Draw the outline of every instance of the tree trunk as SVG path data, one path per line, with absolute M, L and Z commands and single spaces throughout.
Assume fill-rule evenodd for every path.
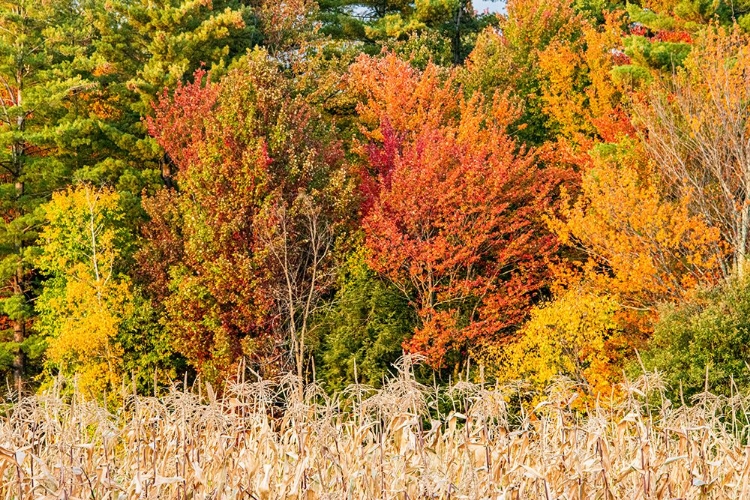
M 23 352 L 19 347 L 14 357 L 13 364 L 13 372 L 14 384 L 18 393 L 19 401 L 23 390 L 23 386 L 24 382 L 23 377 L 25 365 L 25 361 Z M 18 263 L 16 269 L 16 275 L 14 279 L 14 293 L 23 297 L 24 291 L 24 272 L 22 258 L 23 242 L 18 238 L 15 243 L 16 251 L 18 258 Z M 21 317 L 14 320 L 13 328 L 14 330 L 14 342 L 20 344 L 25 340 L 26 334 L 26 329 L 25 318 Z M 16 198 L 20 199 L 24 192 L 24 183 L 20 181 L 16 181 L 15 186 L 16 194 Z
M 27 115 L 27 111 L 24 107 L 24 97 L 23 92 L 25 80 L 24 79 L 25 63 L 24 59 L 18 59 L 15 77 L 16 92 L 14 106 L 20 110 L 15 119 L 15 128 L 20 137 L 11 144 L 11 174 L 15 182 L 15 202 L 20 208 L 20 200 L 24 194 L 25 188 L 24 182 L 20 180 L 23 174 L 24 166 L 27 153 L 27 145 L 25 139 L 19 138 L 24 136 Z M 13 381 L 20 401 L 24 388 L 25 357 L 20 345 L 26 338 L 26 319 L 23 312 L 16 312 L 17 316 L 12 320 L 13 330 L 13 341 L 20 346 L 14 356 L 12 364 Z M 15 274 L 10 282 L 13 294 L 22 297 L 25 302 L 25 274 L 23 260 L 23 254 L 24 244 L 21 236 L 15 236 L 14 249 L 17 260 Z M 9 120 L 8 125 L 12 125 Z
M 750 236 L 750 169 L 746 169 L 744 173 L 744 202 L 741 210 L 739 238 L 735 251 L 736 269 L 737 276 L 741 279 L 745 277 L 745 268 L 747 264 L 747 253 L 748 239 Z
M 748 224 L 750 223 L 748 211 L 750 207 L 743 207 L 741 217 L 741 225 L 739 239 L 735 251 L 736 271 L 737 275 L 740 279 L 744 278 L 746 263 L 746 253 L 748 233 Z
M 20 346 L 13 359 L 13 377 L 14 385 L 18 393 L 19 400 L 23 392 L 24 384 L 24 378 L 25 358 Z M 13 322 L 14 338 L 14 342 L 20 344 L 25 340 L 25 319 L 19 319 Z
M 18 393 L 19 401 L 23 392 L 24 382 L 25 357 L 20 345 L 26 337 L 26 321 L 24 317 L 20 317 L 13 320 L 13 339 L 14 343 L 19 344 L 19 346 L 13 360 L 13 377 L 14 385 Z M 23 295 L 24 291 L 23 283 L 24 275 L 23 264 L 19 261 L 16 270 L 16 274 L 13 283 L 14 294 Z M 20 260 L 20 253 L 21 245 L 17 244 Z
M 173 162 L 169 155 L 165 153 L 162 157 L 161 162 L 161 176 L 163 181 L 166 188 L 170 189 L 174 189 L 175 187 L 174 177 L 175 171 Z
M 462 15 L 465 8 L 464 2 L 461 2 L 458 8 L 456 13 L 455 24 L 455 32 L 452 41 L 453 64 L 457 66 L 461 64 L 461 25 Z

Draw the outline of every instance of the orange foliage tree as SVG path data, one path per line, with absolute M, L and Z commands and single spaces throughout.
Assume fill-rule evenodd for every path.
M 674 198 L 665 193 L 654 164 L 648 160 L 642 145 L 637 139 L 624 138 L 617 144 L 599 144 L 580 158 L 587 158 L 576 198 L 564 191 L 562 207 L 556 217 L 549 217 L 550 226 L 559 237 L 567 258 L 559 268 L 553 288 L 555 297 L 551 303 L 532 312 L 532 321 L 522 328 L 516 341 L 502 351 L 489 349 L 484 359 L 490 364 L 490 372 L 505 380 L 527 376 L 542 387 L 556 374 L 564 374 L 584 384 L 584 390 L 592 394 L 608 393 L 621 381 L 622 371 L 636 349 L 643 348 L 653 329 L 659 305 L 683 300 L 701 286 L 713 284 L 721 279 L 720 258 L 723 247 L 718 230 L 709 226 L 701 217 L 691 214 L 688 198 Z
M 595 141 L 616 142 L 622 137 L 633 136 L 635 132 L 623 103 L 623 89 L 613 81 L 611 74 L 614 67 L 630 61 L 622 50 L 624 44 L 621 13 L 608 14 L 603 25 L 585 24 L 582 28 L 582 36 L 575 39 L 556 39 L 539 54 L 539 69 L 543 76 L 541 92 L 545 112 L 554 122 L 560 138 L 585 151 L 594 145 Z
M 619 382 L 624 363 L 649 336 L 660 304 L 681 301 L 700 286 L 716 283 L 722 276 L 721 264 L 725 247 L 716 228 L 691 208 L 695 201 L 688 192 L 678 193 L 666 187 L 660 164 L 653 161 L 638 135 L 632 116 L 632 102 L 639 99 L 641 89 L 617 77 L 619 68 L 632 63 L 623 51 L 627 34 L 623 32 L 622 12 L 605 15 L 604 24 L 584 23 L 579 38 L 555 39 L 538 55 L 544 109 L 557 135 L 551 158 L 573 164 L 581 175 L 575 190 L 564 191 L 562 208 L 556 217 L 550 217 L 550 226 L 559 237 L 566 256 L 565 265 L 558 267 L 554 301 L 534 314 L 537 321 L 544 316 L 544 331 L 558 332 L 561 337 L 546 339 L 533 324 L 524 327 L 515 343 L 499 359 L 515 359 L 515 364 L 499 363 L 506 379 L 520 360 L 525 360 L 529 342 L 536 342 L 535 351 L 556 352 L 560 339 L 574 324 L 571 306 L 571 292 L 591 298 L 593 304 L 608 304 L 606 317 L 614 321 L 613 328 L 601 329 L 593 328 L 573 329 L 585 345 L 598 345 L 596 355 L 584 364 L 585 378 L 568 370 L 568 375 L 583 380 L 598 391 L 605 390 L 610 384 Z
M 638 309 L 653 310 L 659 303 L 679 300 L 698 285 L 715 282 L 720 276 L 721 244 L 718 231 L 706 224 L 703 218 L 689 213 L 689 198 L 672 199 L 662 193 L 660 180 L 653 163 L 648 161 L 640 143 L 633 140 L 625 140 L 617 145 L 600 145 L 591 152 L 592 164 L 583 175 L 580 195 L 575 203 L 562 205 L 561 219 L 551 219 L 551 225 L 564 243 L 581 249 L 588 258 L 583 265 L 584 275 L 595 289 L 618 296 L 624 306 Z
M 358 109 L 370 141 L 361 148 L 368 166 L 365 176 L 366 200 L 363 224 L 371 268 L 390 279 L 411 301 L 420 321 L 407 349 L 427 355 L 433 367 L 449 365 L 470 345 L 498 341 L 524 319 L 533 299 L 547 281 L 546 260 L 555 250 L 557 241 L 544 226 L 541 216 L 548 207 L 557 182 L 553 172 L 539 169 L 532 154 L 521 149 L 505 130 L 518 114 L 507 98 L 499 94 L 489 108 L 480 96 L 465 100 L 449 74 L 444 79 L 433 65 L 420 73 L 390 54 L 382 59 L 361 58 L 353 70 L 353 83 L 368 96 Z

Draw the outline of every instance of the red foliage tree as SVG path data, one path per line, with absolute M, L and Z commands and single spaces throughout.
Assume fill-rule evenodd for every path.
M 204 75 L 197 72 L 195 83 L 179 88 L 172 99 L 165 95 L 156 106 L 154 119 L 148 122 L 149 129 L 177 166 L 177 191 L 160 193 L 143 203 L 152 218 L 144 233 L 148 240 L 138 258 L 152 293 L 165 307 L 167 328 L 175 339 L 178 350 L 208 379 L 217 379 L 233 373 L 235 363 L 242 356 L 264 360 L 263 369 L 272 370 L 295 358 L 281 356 L 294 351 L 297 365 L 301 366 L 306 323 L 318 298 L 330 284 L 332 260 L 332 244 L 348 213 L 343 155 L 329 128 L 303 99 L 294 96 L 289 84 L 263 53 L 255 53 L 218 83 L 202 82 Z M 271 355 L 281 363 L 269 363 Z
M 501 341 L 525 316 L 534 297 L 545 284 L 547 259 L 556 249 L 556 239 L 546 230 L 541 216 L 549 206 L 556 183 L 554 172 L 538 168 L 534 155 L 519 148 L 505 130 L 518 115 L 507 99 L 498 95 L 490 108 L 479 98 L 464 100 L 459 90 L 452 87 L 452 80 L 436 81 L 434 67 L 420 74 L 389 55 L 385 60 L 361 59 L 355 72 L 380 75 L 377 79 L 358 81 L 373 96 L 388 95 L 387 87 L 398 85 L 404 93 L 391 95 L 406 105 L 396 106 L 386 102 L 364 103 L 359 111 L 378 130 L 365 150 L 370 175 L 363 223 L 371 267 L 394 283 L 411 299 L 421 321 L 406 348 L 427 355 L 433 367 L 449 365 L 453 355 L 480 343 Z M 396 66 L 390 73 L 362 66 Z M 430 119 L 419 121 L 410 119 L 415 110 Z M 392 81 L 408 74 L 411 81 Z M 423 92 L 429 82 L 435 92 Z M 438 113 L 449 108 L 456 113 Z

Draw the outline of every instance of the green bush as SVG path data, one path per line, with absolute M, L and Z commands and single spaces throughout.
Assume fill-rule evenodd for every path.
M 393 364 L 403 353 L 402 342 L 412 334 L 415 321 L 414 314 L 403 294 L 396 290 L 388 283 L 380 279 L 368 268 L 360 251 L 353 254 L 345 265 L 340 277 L 340 287 L 328 310 L 318 318 L 316 328 L 319 341 L 316 351 L 317 378 L 331 391 L 341 390 L 355 381 L 355 365 L 356 369 L 356 381 L 378 387 L 384 379 L 389 378 L 393 369 Z
M 750 389 L 750 284 L 750 279 L 737 280 L 702 293 L 684 304 L 663 310 L 648 349 L 643 355 L 643 361 L 647 370 L 659 370 L 664 374 L 673 394 L 678 395 L 681 389 L 686 398 L 703 391 L 707 382 L 710 391 L 717 394 L 730 394 L 733 390 L 732 379 L 738 390 Z

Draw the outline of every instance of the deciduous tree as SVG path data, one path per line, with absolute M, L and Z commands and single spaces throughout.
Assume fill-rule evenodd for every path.
M 750 325 L 750 291 L 747 278 L 734 278 L 710 290 L 705 290 L 687 301 L 664 308 L 649 346 L 641 356 L 646 369 L 660 371 L 668 385 L 667 390 L 673 396 L 688 399 L 707 390 L 712 393 L 730 396 L 738 391 L 746 391 L 750 385 L 747 366 Z M 643 367 L 635 362 L 632 371 L 636 373 L 642 372 Z
M 617 142 L 623 137 L 636 135 L 627 108 L 627 97 L 623 88 L 612 79 L 612 70 L 631 61 L 624 52 L 624 34 L 621 28 L 623 22 L 621 13 L 608 14 L 602 24 L 586 23 L 582 28 L 581 36 L 574 39 L 557 39 L 539 53 L 539 72 L 542 77 L 541 94 L 545 114 L 550 118 L 559 140 L 564 141 L 579 151 L 586 152 L 597 142 Z
M 132 243 L 132 238 L 123 227 L 124 214 L 119 204 L 119 194 L 109 189 L 98 189 L 85 185 L 77 188 L 55 193 L 51 201 L 43 206 L 46 225 L 41 233 L 42 253 L 36 262 L 40 271 L 49 277 L 36 306 L 40 314 L 36 328 L 44 335 L 49 346 L 47 350 L 48 366 L 53 372 L 62 374 L 70 379 L 77 378 L 79 388 L 87 395 L 99 395 L 101 391 L 117 389 L 122 379 L 124 350 L 116 341 L 123 322 L 135 314 L 133 290 L 127 276 L 123 274 L 124 254 Z
M 146 229 L 150 240 L 140 257 L 147 275 L 166 288 L 159 289 L 167 315 L 167 327 L 176 340 L 176 347 L 208 378 L 215 379 L 232 373 L 231 368 L 243 355 L 265 360 L 263 368 L 270 371 L 292 360 L 301 374 L 304 354 L 304 339 L 321 295 L 332 285 L 333 245 L 349 213 L 348 191 L 351 180 L 347 177 L 339 144 L 331 136 L 331 129 L 303 99 L 294 96 L 292 83 L 286 80 L 264 51 L 250 55 L 219 83 L 204 82 L 200 71 L 194 83 L 179 88 L 173 99 L 165 95 L 157 106 L 155 118 L 148 123 L 152 133 L 177 164 L 177 192 L 162 193 L 146 204 L 153 221 Z
M 478 34 L 483 28 L 496 22 L 497 16 L 476 12 L 470 0 L 373 0 L 365 1 L 343 0 L 324 0 L 320 2 L 325 32 L 340 38 L 355 39 L 369 44 L 367 52 L 376 53 L 378 46 L 396 50 L 424 60 L 449 65 L 460 65 L 471 50 Z
M 556 0 L 549 2 L 541 2 L 534 0 L 512 0 L 507 3 L 507 15 L 502 18 L 497 28 L 488 28 L 479 35 L 474 49 L 467 59 L 464 71 L 460 78 L 468 92 L 481 91 L 490 98 L 496 91 L 509 92 L 516 98 L 523 111 L 517 124 L 519 136 L 527 143 L 537 145 L 550 140 L 556 130 L 545 112 L 542 91 L 545 81 L 539 62 L 540 54 L 557 43 L 565 44 L 579 39 L 586 21 L 585 16 L 575 9 L 575 2 L 568 0 Z M 572 61 L 560 61 L 565 66 Z
M 622 333 L 617 317 L 620 306 L 616 299 L 606 296 L 599 296 L 582 290 L 570 289 L 553 301 L 534 308 L 528 321 L 520 330 L 516 339 L 505 346 L 492 346 L 485 351 L 483 360 L 490 368 L 487 372 L 503 382 L 522 380 L 529 382 L 537 389 L 544 390 L 559 376 L 566 376 L 578 383 L 583 390 L 591 394 L 610 393 L 613 384 L 620 382 L 622 374 L 613 365 L 607 347 L 609 339 Z
M 573 203 L 564 203 L 560 220 L 552 220 L 551 224 L 564 243 L 582 250 L 587 257 L 583 264 L 584 273 L 595 289 L 617 297 L 623 306 L 654 311 L 660 303 L 681 300 L 696 287 L 713 283 L 719 278 L 722 247 L 718 231 L 707 224 L 703 218 L 692 214 L 689 209 L 690 198 L 672 199 L 661 191 L 662 186 L 654 164 L 649 162 L 639 143 L 631 139 L 626 139 L 617 145 L 601 145 L 592 152 L 592 163 L 583 174 L 580 197 Z
M 750 110 L 747 105 L 750 95 L 750 39 L 737 28 L 729 31 L 722 28 L 710 28 L 686 60 L 684 67 L 655 83 L 647 102 L 640 108 L 639 115 L 643 122 L 645 143 L 663 179 L 676 196 L 688 201 L 689 212 L 720 232 L 721 238 L 731 249 L 731 258 L 722 268 L 726 277 L 733 272 L 744 274 L 750 243 Z
M 491 115 L 479 96 L 465 102 L 450 80 L 442 82 L 435 67 L 429 67 L 421 74 L 390 56 L 384 60 L 361 60 L 359 64 L 373 66 L 355 71 L 383 77 L 361 80 L 370 95 L 385 95 L 385 99 L 365 101 L 359 109 L 364 120 L 376 127 L 370 134 L 374 142 L 364 148 L 373 180 L 365 185 L 368 197 L 363 224 L 370 253 L 368 262 L 374 270 L 390 279 L 410 301 L 419 317 L 419 325 L 408 345 L 411 350 L 427 354 L 435 367 L 443 366 L 473 343 L 498 341 L 523 319 L 536 293 L 545 285 L 545 260 L 555 249 L 555 238 L 546 232 L 540 216 L 548 206 L 556 181 L 551 172 L 537 168 L 533 155 L 520 149 L 505 131 L 517 114 L 506 98 L 498 95 L 493 103 Z M 394 65 L 400 70 L 386 73 L 379 70 Z

